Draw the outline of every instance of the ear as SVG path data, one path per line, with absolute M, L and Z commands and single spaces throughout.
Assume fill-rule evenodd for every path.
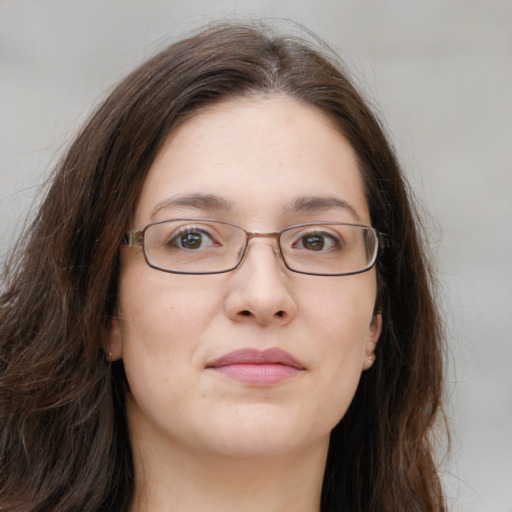
M 123 335 L 122 331 L 121 320 L 117 317 L 112 317 L 108 329 L 108 333 L 107 337 L 108 343 L 105 349 L 107 356 L 107 361 L 112 362 L 121 359 L 122 355 L 123 339 Z
M 363 362 L 362 369 L 365 370 L 369 369 L 372 366 L 375 359 L 375 351 L 382 329 L 382 316 L 379 312 L 379 314 L 374 314 L 371 322 L 369 326 L 367 338 L 366 340 L 365 355 Z

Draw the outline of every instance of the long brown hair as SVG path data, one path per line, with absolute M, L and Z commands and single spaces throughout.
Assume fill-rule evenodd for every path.
M 39 511 L 126 511 L 131 503 L 134 473 L 124 411 L 124 373 L 121 361 L 111 365 L 105 360 L 104 345 L 116 296 L 118 248 L 150 165 L 168 135 L 178 124 L 214 102 L 237 96 L 283 94 L 318 108 L 331 117 L 356 151 L 364 181 L 373 226 L 390 236 L 393 244 L 378 264 L 378 303 L 384 322 L 373 369 L 363 373 L 359 388 L 347 414 L 332 432 L 322 496 L 322 511 L 445 511 L 445 505 L 433 453 L 432 437 L 440 406 L 442 383 L 441 328 L 418 224 L 405 181 L 380 125 L 336 61 L 309 43 L 294 38 L 275 36 L 265 26 L 233 24 L 214 26 L 169 47 L 136 69 L 114 90 L 81 131 L 54 172 L 39 211 L 6 266 L 0 303 L 0 367 L 1 445 L 0 510 Z

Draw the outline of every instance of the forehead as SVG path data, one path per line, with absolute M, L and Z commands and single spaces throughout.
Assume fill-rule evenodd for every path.
M 354 151 L 330 118 L 318 109 L 284 96 L 259 98 L 243 98 L 220 103 L 206 109 L 183 123 L 170 135 L 151 166 L 136 208 L 135 223 L 139 226 L 153 220 L 186 215 L 206 215 L 217 210 L 230 217 L 230 221 L 272 222 L 299 204 L 322 204 L 325 212 L 329 203 L 334 209 L 335 203 L 348 205 L 347 215 L 352 208 L 353 218 L 339 219 L 369 223 L 369 215 L 360 171 Z M 214 201 L 190 202 L 172 199 L 193 196 L 213 197 Z

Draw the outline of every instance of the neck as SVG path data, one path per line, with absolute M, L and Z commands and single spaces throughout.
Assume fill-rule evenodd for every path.
M 174 512 L 179 511 L 196 512 L 203 511 L 272 512 L 319 512 L 321 491 L 327 451 L 327 442 L 323 441 L 316 446 L 303 449 L 294 454 L 290 453 L 265 457 L 241 457 L 213 454 L 195 453 L 185 447 L 166 446 L 163 450 L 161 445 L 156 450 L 132 438 L 135 470 L 135 497 L 130 512 Z

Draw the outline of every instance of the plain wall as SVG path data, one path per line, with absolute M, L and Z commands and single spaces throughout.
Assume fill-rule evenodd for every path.
M 5 256 L 38 187 L 81 122 L 108 90 L 128 71 L 167 42 L 217 18 L 241 16 L 290 18 L 311 28 L 337 48 L 382 115 L 411 182 L 427 214 L 426 219 L 438 264 L 448 328 L 450 352 L 449 412 L 454 430 L 453 448 L 444 473 L 452 511 L 473 512 L 512 512 L 512 345 L 508 322 L 512 319 L 512 85 L 512 2 L 503 0 L 364 1 L 358 0 L 250 0 L 125 1 L 105 0 L 0 0 L 0 229 L 3 234 L 0 257 Z

